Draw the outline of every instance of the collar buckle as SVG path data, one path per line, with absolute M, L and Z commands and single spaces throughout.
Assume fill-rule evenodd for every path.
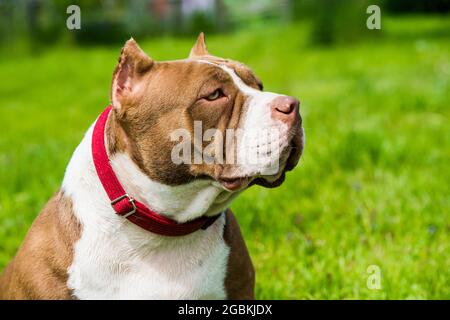
M 125 218 L 126 218 L 135 213 L 137 209 L 135 202 L 135 200 L 126 193 L 125 194 L 111 201 L 111 205 L 114 209 L 114 205 L 124 199 L 127 198 L 128 202 L 132 205 L 132 210 L 124 214 L 120 214 Z

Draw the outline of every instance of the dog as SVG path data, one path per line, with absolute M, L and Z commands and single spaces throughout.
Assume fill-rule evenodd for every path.
M 110 105 L 90 127 L 70 160 L 60 189 L 49 201 L 33 223 L 21 247 L 0 278 L 0 299 L 254 299 L 255 274 L 253 265 L 235 217 L 229 208 L 230 204 L 242 191 L 255 184 L 267 187 L 278 187 L 285 179 L 285 173 L 295 167 L 303 151 L 304 139 L 298 100 L 292 97 L 263 91 L 263 84 L 248 67 L 241 63 L 211 55 L 207 49 L 203 32 L 201 32 L 187 59 L 159 62 L 152 60 L 132 38 L 125 43 L 113 76 Z M 225 136 L 228 130 L 242 130 L 244 143 L 227 143 L 227 148 L 218 146 L 220 139 L 195 140 L 183 145 L 195 151 L 185 159 L 191 159 L 202 150 L 214 159 L 220 151 L 244 153 L 253 158 L 258 149 L 263 159 L 256 164 L 241 162 L 208 161 L 174 162 L 174 150 L 180 141 L 173 138 L 173 133 L 180 129 L 192 133 L 196 123 L 200 123 L 203 135 L 213 129 Z M 254 136 L 245 134 L 251 130 L 272 129 L 278 134 L 270 142 L 281 150 L 276 156 L 276 166 L 271 152 L 261 153 Z

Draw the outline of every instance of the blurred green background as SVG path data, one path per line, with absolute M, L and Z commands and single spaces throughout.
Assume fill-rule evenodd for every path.
M 342 1 L 322 0 L 314 1 L 160 0 L 110 1 L 0 1 L 0 271 L 14 255 L 31 223 L 50 196 L 58 189 L 72 152 L 93 120 L 108 103 L 111 77 L 123 42 L 132 35 L 150 56 L 157 60 L 186 58 L 198 31 L 206 31 L 209 51 L 213 54 L 241 61 L 250 66 L 263 81 L 266 90 L 288 94 L 301 98 L 307 147 L 299 165 L 280 188 L 270 190 L 252 186 L 232 206 L 240 223 L 257 271 L 257 297 L 264 299 L 450 299 L 450 187 L 449 161 L 450 157 L 450 1 L 374 1 L 356 0 Z M 66 8 L 71 3 L 81 7 L 81 30 L 68 30 Z M 367 30 L 368 4 L 378 4 L 381 9 L 381 30 Z M 381 288 L 375 291 L 367 287 L 367 267 L 377 265 L 381 271 Z

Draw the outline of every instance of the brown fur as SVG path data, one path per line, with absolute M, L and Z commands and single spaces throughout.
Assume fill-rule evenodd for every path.
M 224 230 L 224 237 L 225 241 L 230 248 L 227 272 L 225 283 L 225 287 L 227 295 L 227 299 L 235 300 L 248 299 L 254 299 L 255 273 L 253 265 L 244 240 L 241 233 L 237 220 L 231 210 L 227 210 L 226 215 L 226 224 Z
M 67 285 L 68 276 L 67 271 L 72 262 L 73 256 L 73 246 L 80 236 L 80 225 L 73 214 L 71 201 L 60 190 L 47 204 L 33 223 L 21 247 L 0 278 L 0 299 L 72 299 L 72 294 Z

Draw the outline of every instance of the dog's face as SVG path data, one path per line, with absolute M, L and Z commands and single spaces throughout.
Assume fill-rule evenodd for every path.
M 210 55 L 207 51 L 202 33 L 193 48 L 188 59 L 164 62 L 157 62 L 148 57 L 138 46 L 134 40 L 129 40 L 124 47 L 113 77 L 112 93 L 113 119 L 119 140 L 109 148 L 126 150 L 142 171 L 152 179 L 167 185 L 182 185 L 197 179 L 208 179 L 228 192 L 238 192 L 255 183 L 268 187 L 278 186 L 283 182 L 285 171 L 293 169 L 299 160 L 303 147 L 303 132 L 297 99 L 282 95 L 263 91 L 262 83 L 249 68 L 240 63 Z M 190 151 L 184 162 L 174 161 L 181 139 L 174 134 L 181 129 L 189 133 L 188 146 L 183 151 Z

